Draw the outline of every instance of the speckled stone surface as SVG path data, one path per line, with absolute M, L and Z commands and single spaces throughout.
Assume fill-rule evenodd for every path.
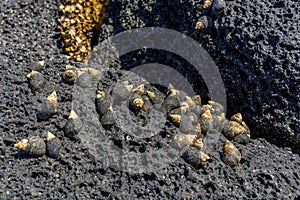
M 300 177 L 299 169 L 300 159 L 298 154 L 293 154 L 290 148 L 299 149 L 299 97 L 297 91 L 299 87 L 299 37 L 299 1 L 284 1 L 228 1 L 223 16 L 216 18 L 219 24 L 218 30 L 212 30 L 212 43 L 208 42 L 205 35 L 193 30 L 198 14 L 200 1 L 113 1 L 109 10 L 108 26 L 105 32 L 114 34 L 129 28 L 147 26 L 157 26 L 174 29 L 192 37 L 204 45 L 208 44 L 206 48 L 219 67 L 227 90 L 228 104 L 228 116 L 236 112 L 242 113 L 254 137 L 247 146 L 235 144 L 242 154 L 241 163 L 234 169 L 222 163 L 218 150 L 211 147 L 210 155 L 213 159 L 196 170 L 180 158 L 162 169 L 147 173 L 136 174 L 105 167 L 81 142 L 70 140 L 64 136 L 63 129 L 72 106 L 73 86 L 63 83 L 61 76 L 64 70 L 65 65 L 70 63 L 63 53 L 56 20 L 59 15 L 59 1 L 11 1 L 0 3 L 0 89 L 1 93 L 0 104 L 0 199 L 137 199 L 252 199 L 300 199 L 299 181 Z M 38 158 L 27 157 L 12 146 L 16 141 L 32 135 L 41 135 L 47 131 L 54 133 L 62 142 L 60 156 L 57 160 L 45 156 Z M 32 62 L 44 59 L 45 65 L 41 72 L 47 81 L 44 91 L 40 93 L 31 92 L 26 76 L 32 69 Z M 54 89 L 57 93 L 59 104 L 58 113 L 46 121 L 38 121 L 36 115 L 44 100 Z M 125 56 L 122 61 L 125 65 L 129 59 Z M 100 41 L 106 36 L 100 34 Z M 275 146 L 279 143 L 286 148 Z M 149 56 L 156 53 L 148 51 Z

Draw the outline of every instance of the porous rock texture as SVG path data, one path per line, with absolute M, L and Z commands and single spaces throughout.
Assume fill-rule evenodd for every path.
M 300 148 L 299 105 L 299 76 L 300 62 L 299 58 L 300 46 L 299 38 L 300 34 L 298 30 L 300 17 L 298 1 L 283 1 L 279 0 L 273 1 L 228 1 L 224 13 L 217 17 L 213 16 L 216 26 L 209 33 L 211 37 L 204 36 L 208 33 L 203 33 L 194 29 L 195 24 L 201 13 L 202 1 L 174 1 L 170 2 L 157 0 L 144 3 L 139 1 L 135 3 L 124 1 L 111 1 L 118 6 L 110 8 L 108 14 L 112 22 L 115 33 L 132 28 L 145 27 L 160 27 L 172 29 L 186 34 L 199 42 L 208 52 L 218 66 L 226 88 L 228 105 L 227 110 L 228 117 L 237 112 L 242 112 L 252 131 L 253 137 L 263 137 L 282 146 L 291 145 L 298 153 Z M 161 59 L 163 63 L 165 59 Z
M 251 140 L 248 146 L 235 145 L 242 151 L 242 161 L 234 170 L 223 163 L 217 151 L 212 151 L 210 155 L 214 159 L 198 169 L 194 169 L 180 158 L 162 169 L 149 173 L 134 174 L 105 167 L 90 154 L 89 150 L 78 141 L 72 141 L 64 137 L 63 129 L 71 108 L 73 87 L 62 82 L 61 76 L 68 61 L 62 51 L 56 20 L 59 15 L 59 1 L 18 1 L 8 0 L 0 3 L 0 81 L 1 87 L 0 114 L 0 199 L 105 199 L 134 199 L 138 198 L 149 199 L 208 199 L 226 199 L 249 198 L 267 199 L 271 198 L 288 199 L 299 199 L 300 195 L 299 155 L 293 154 L 289 148 L 280 148 L 262 138 Z M 293 39 L 298 37 L 297 26 L 299 15 L 299 2 L 290 0 L 274 3 L 267 1 L 229 1 L 224 16 L 219 18 L 219 31 L 222 36 L 214 35 L 214 43 L 207 48 L 219 67 L 227 88 L 229 112 L 241 111 L 253 134 L 259 137 L 273 134 L 272 138 L 278 138 L 282 135 L 293 138 L 289 133 L 299 134 L 299 123 L 297 93 L 299 74 L 299 56 L 296 52 L 299 48 L 299 40 L 293 44 Z M 194 33 L 193 28 L 197 14 L 197 6 L 201 2 L 189 1 L 135 1 L 112 1 L 109 15 L 116 33 L 131 27 L 146 26 L 158 26 L 172 28 L 197 38 L 203 36 L 199 33 Z M 49 130 L 62 140 L 61 156 L 57 160 L 46 157 L 32 158 L 20 153 L 13 147 L 13 143 L 30 135 L 40 135 Z M 32 67 L 31 62 L 45 60 L 45 66 L 42 71 L 47 81 L 46 89 L 40 93 L 33 93 L 29 87 L 26 78 Z M 38 121 L 36 115 L 44 100 L 54 89 L 57 93 L 59 104 L 58 113 L 46 121 Z M 255 20 L 260 15 L 275 21 L 286 20 L 293 24 L 280 22 L 280 26 L 267 21 L 259 28 L 262 38 L 253 52 L 250 40 L 250 35 L 260 35 L 250 27 L 257 27 Z M 273 73 L 278 76 L 278 82 L 273 84 L 274 78 Z M 289 130 L 283 124 L 290 124 Z M 294 26 L 296 30 L 287 30 Z M 225 55 L 220 56 L 220 49 Z M 286 86 L 286 90 L 282 88 L 278 86 Z M 277 110 L 272 109 L 277 104 Z M 283 33 L 276 36 L 278 31 Z M 273 94 L 279 96 L 271 98 Z M 266 28 L 269 23 L 270 29 Z

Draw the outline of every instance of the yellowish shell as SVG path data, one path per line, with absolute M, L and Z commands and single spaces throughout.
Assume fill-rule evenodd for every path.
M 40 72 L 33 70 L 28 74 L 25 76 L 29 79 L 33 78 L 31 77 L 38 73 Z
M 174 140 L 176 143 L 180 148 L 184 148 L 186 146 L 192 145 L 197 138 L 197 136 L 192 134 L 183 134 L 179 135 L 176 135 L 174 138 Z
M 46 141 L 49 141 L 55 138 L 56 136 L 50 132 L 48 130 L 46 137 Z
M 92 68 L 80 68 L 81 71 L 86 72 L 90 74 L 91 74 L 92 77 L 96 77 L 100 72 L 99 70 Z
M 203 22 L 202 21 L 198 21 L 195 26 L 195 29 L 201 30 L 205 29 L 205 26 Z
M 228 138 L 230 139 L 238 135 L 243 134 L 250 134 L 248 130 L 243 126 L 237 122 L 235 121 L 229 121 L 225 123 L 222 133 Z
M 20 141 L 19 141 L 13 146 L 25 152 L 30 155 L 35 156 L 41 156 L 45 155 L 46 151 L 46 145 L 43 139 L 37 136 L 33 136 L 28 139 L 24 139 Z
M 143 99 L 141 98 L 135 98 L 132 103 L 133 103 L 133 104 L 136 108 L 141 109 L 143 107 L 144 103 Z
M 185 102 L 187 102 L 191 109 L 192 108 L 196 106 L 196 104 L 192 98 L 188 96 L 185 97 Z
M 191 144 L 191 146 L 193 146 L 199 149 L 202 149 L 204 145 L 203 142 L 203 138 L 199 137 L 201 138 L 195 138 Z
M 227 164 L 233 167 L 237 165 L 238 165 L 239 161 L 240 163 L 241 158 L 241 154 L 237 148 L 228 140 L 226 140 L 224 146 L 223 151 L 224 149 L 223 161 Z
M 69 119 L 77 119 L 78 117 L 78 116 L 74 110 L 71 110 L 70 114 L 68 118 Z
M 147 95 L 152 102 L 156 97 L 155 93 L 151 91 L 147 91 Z
M 231 121 L 235 121 L 239 123 L 242 123 L 243 119 L 241 113 L 237 113 L 233 115 L 230 119 Z
M 201 151 L 198 153 L 200 154 L 201 162 L 205 162 L 211 159 L 210 156 L 205 153 Z
M 201 119 L 212 119 L 212 115 L 209 109 L 208 109 L 201 115 Z
M 27 139 L 23 139 L 14 144 L 14 148 L 15 147 L 21 150 L 27 150 L 29 147 L 30 146 Z
M 205 9 L 210 8 L 212 4 L 212 0 L 205 0 L 203 4 L 203 8 Z
M 54 91 L 46 98 L 46 102 L 47 101 L 53 105 L 55 109 L 54 113 L 55 112 L 57 112 L 58 104 L 58 100 L 56 91 Z
M 145 92 L 145 88 L 144 84 L 142 84 L 140 85 L 134 89 L 133 88 L 133 92 L 139 95 L 143 95 Z
M 98 90 L 97 93 L 97 98 L 101 98 L 106 96 L 106 92 L 102 90 Z
M 192 97 L 192 99 L 196 105 L 201 105 L 201 99 L 200 95 L 194 95 L 196 96 Z
M 177 114 L 170 114 L 169 116 L 171 120 L 174 124 L 179 125 L 181 121 L 181 115 Z

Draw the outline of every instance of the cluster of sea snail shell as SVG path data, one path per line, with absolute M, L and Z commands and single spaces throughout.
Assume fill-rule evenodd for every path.
M 61 141 L 51 132 L 47 131 L 44 135 L 40 136 L 36 135 L 34 136 L 30 136 L 15 143 L 14 146 L 15 147 L 29 155 L 35 157 L 46 155 L 52 158 L 58 158 L 61 147 Z M 66 65 L 66 71 L 63 73 L 62 78 L 65 83 L 72 84 L 77 83 L 81 87 L 88 87 L 92 79 L 99 74 L 98 70 L 91 68 L 81 68 L 79 69 L 70 65 Z M 42 92 L 45 87 L 47 82 L 42 72 L 44 65 L 44 61 L 40 61 L 31 63 L 32 71 L 26 76 L 29 82 L 29 86 L 33 92 Z M 54 91 L 43 101 L 42 105 L 37 113 L 37 117 L 39 121 L 43 121 L 47 120 L 58 112 L 58 99 L 56 91 Z M 78 134 L 82 128 L 83 124 L 74 110 L 71 110 L 67 123 L 65 124 L 64 131 L 65 136 L 73 140 L 78 140 Z
M 171 84 L 164 93 L 150 84 L 142 84 L 135 86 L 128 80 L 116 85 L 110 92 L 103 89 L 97 89 L 95 100 L 95 108 L 99 116 L 100 122 L 105 129 L 109 129 L 117 123 L 114 117 L 113 103 L 117 101 L 127 101 L 128 109 L 136 115 L 147 115 L 153 109 L 164 112 L 169 122 L 179 129 L 180 134 L 173 137 L 173 145 L 179 149 L 185 149 L 181 153 L 182 158 L 188 163 L 194 166 L 199 166 L 204 162 L 211 159 L 209 155 L 202 150 L 205 145 L 206 137 L 212 129 L 221 132 L 226 138 L 223 147 L 222 157 L 223 162 L 233 167 L 237 165 L 241 159 L 241 153 L 234 145 L 232 141 L 245 145 L 249 143 L 250 139 L 250 130 L 242 118 L 241 114 L 237 113 L 230 118 L 230 120 L 226 119 L 223 106 L 215 101 L 210 101 L 206 104 L 202 105 L 201 99 L 200 95 L 190 96 L 184 91 L 175 89 Z M 45 154 L 54 158 L 58 157 L 61 143 L 52 133 L 48 132 L 45 139 L 35 136 L 24 139 L 16 143 L 15 147 L 33 156 L 41 156 Z M 72 84 L 80 80 L 80 76 L 86 77 L 85 73 L 92 77 L 100 73 L 98 70 L 90 68 L 78 68 L 67 65 L 63 78 L 64 82 Z M 58 108 L 57 94 L 54 90 L 45 100 L 42 107 L 36 116 L 41 120 L 46 120 L 56 113 Z M 80 119 L 73 109 L 64 128 L 65 137 L 66 136 L 73 140 L 78 139 L 78 135 L 81 130 L 83 125 Z M 41 82 L 40 87 L 45 85 L 40 77 L 40 73 L 31 73 L 28 78 L 31 85 Z M 36 85 L 32 88 L 38 91 L 43 91 Z M 85 82 L 86 78 L 82 78 L 83 83 Z M 35 82 L 35 76 L 38 76 Z M 81 85 L 85 88 L 85 84 Z
M 116 124 L 113 113 L 113 103 L 118 102 L 121 100 L 126 101 L 129 108 L 136 116 L 143 115 L 147 115 L 151 109 L 155 109 L 165 112 L 167 118 L 172 124 L 178 128 L 181 134 L 177 135 L 173 138 L 173 145 L 178 149 L 182 150 L 181 155 L 186 162 L 194 166 L 198 166 L 202 163 L 210 159 L 210 156 L 202 151 L 204 145 L 205 138 L 212 128 L 222 133 L 226 138 L 223 148 L 222 160 L 227 164 L 233 167 L 237 165 L 241 159 L 241 154 L 231 141 L 246 145 L 250 140 L 250 130 L 243 120 L 241 114 L 237 113 L 228 120 L 225 117 L 224 109 L 222 105 L 213 101 L 208 101 L 209 104 L 201 105 L 201 98 L 198 94 L 190 98 L 184 91 L 178 90 L 170 85 L 167 92 L 164 94 L 154 87 L 150 85 L 141 84 L 135 87 L 128 79 L 121 84 L 116 85 L 112 91 L 106 91 L 102 89 L 97 91 L 96 101 L 96 109 L 99 115 L 100 121 L 103 127 L 108 129 Z
M 197 21 L 195 25 L 195 29 L 197 29 L 201 31 L 210 31 L 214 25 L 214 18 L 216 18 L 224 9 L 226 5 L 226 4 L 225 0 L 204 0 L 202 8 L 202 15 Z

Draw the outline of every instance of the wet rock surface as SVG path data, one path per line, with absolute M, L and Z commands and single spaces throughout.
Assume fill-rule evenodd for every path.
M 253 135 L 266 138 L 273 143 L 282 143 L 287 148 L 281 148 L 261 138 L 251 139 L 247 146 L 233 143 L 243 156 L 238 166 L 232 168 L 223 163 L 220 154 L 223 144 L 216 143 L 208 147 L 210 160 L 195 169 L 179 157 L 173 162 L 156 171 L 144 173 L 130 173 L 105 164 L 95 157 L 83 142 L 71 140 L 64 135 L 64 128 L 72 108 L 73 86 L 63 82 L 62 75 L 67 64 L 73 64 L 63 55 L 56 20 L 59 15 L 59 1 L 7 1 L 0 4 L 0 84 L 1 88 L 0 113 L 0 196 L 4 199 L 39 199 L 43 198 L 62 199 L 103 199 L 134 199 L 138 198 L 153 199 L 164 198 L 175 199 L 190 198 L 194 199 L 255 198 L 277 198 L 296 199 L 300 197 L 299 155 L 292 153 L 291 148 L 296 152 L 299 148 L 299 113 L 297 92 L 299 73 L 299 46 L 297 26 L 299 22 L 299 3 L 295 1 L 270 1 L 228 1 L 223 16 L 214 18 L 219 22 L 219 30 L 212 29 L 212 42 L 204 34 L 193 30 L 199 16 L 197 12 L 202 1 L 163 1 L 112 1 L 108 13 L 108 26 L 103 27 L 103 33 L 115 33 L 131 28 L 146 26 L 157 26 L 169 28 L 182 32 L 200 41 L 210 54 L 220 69 L 227 91 L 228 105 L 228 117 L 237 112 L 241 112 Z M 13 148 L 15 142 L 27 137 L 39 136 L 48 131 L 52 132 L 61 141 L 60 156 L 54 159 L 45 156 L 33 158 Z M 38 93 L 31 90 L 26 75 L 34 69 L 33 62 L 44 60 L 46 65 L 40 71 L 47 80 L 43 91 Z M 38 122 L 37 114 L 45 99 L 52 91 L 56 91 L 59 105 L 56 114 L 47 120 Z M 174 57 L 167 54 L 145 50 L 146 61 L 159 61 Z M 131 54 L 122 58 L 122 66 L 129 68 L 145 61 L 130 62 Z M 119 134 L 118 130 L 101 131 L 113 137 Z M 133 143 L 128 146 L 138 151 L 139 146 Z M 202 91 L 204 102 L 210 97 Z M 205 87 L 200 84 L 196 89 L 206 91 Z M 179 63 L 170 61 L 164 63 L 174 65 Z M 171 132 L 176 133 L 176 129 L 166 127 Z M 143 57 L 134 52 L 133 57 Z M 109 88 L 109 80 L 105 85 Z M 104 34 L 99 39 L 106 38 Z

